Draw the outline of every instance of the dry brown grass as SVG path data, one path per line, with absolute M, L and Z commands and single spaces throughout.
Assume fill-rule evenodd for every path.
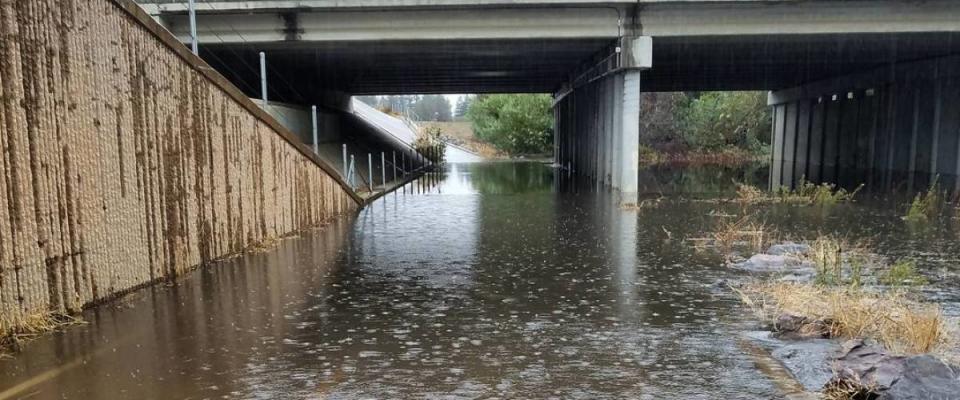
M 827 400 L 867 400 L 875 397 L 876 387 L 876 383 L 865 383 L 860 381 L 858 377 L 851 377 L 850 379 L 831 381 L 823 390 L 822 395 L 822 399 Z
M 740 184 L 736 185 L 737 200 L 741 202 L 750 203 L 755 203 L 768 200 L 770 197 L 766 192 L 752 185 Z
M 453 143 L 461 146 L 471 151 L 484 158 L 490 159 L 504 158 L 508 156 L 490 144 L 483 141 L 475 136 L 472 125 L 469 121 L 454 121 L 448 122 L 424 121 L 418 123 L 423 130 L 434 128 L 439 129 L 447 136 L 452 139 Z
M 908 299 L 902 292 L 871 292 L 849 287 L 827 287 L 804 284 L 778 283 L 754 283 L 737 290 L 745 304 L 749 305 L 763 320 L 774 321 L 779 315 L 788 314 L 806 317 L 812 321 L 823 321 L 829 328 L 831 337 L 844 338 L 873 338 L 892 352 L 899 354 L 919 354 L 935 351 L 947 342 L 944 318 L 938 305 Z
M 751 215 L 747 215 L 735 220 L 720 220 L 715 231 L 710 235 L 717 247 L 722 250 L 728 250 L 738 245 L 744 245 L 756 251 L 762 251 L 765 245 L 775 240 L 776 236 L 775 230 L 763 223 L 754 221 Z
M 0 317 L 0 356 L 6 351 L 11 351 L 16 352 L 20 350 L 20 345 L 41 335 L 68 326 L 86 323 L 81 318 L 60 313 L 42 313 L 28 316 L 21 319 L 14 319 L 6 316 Z

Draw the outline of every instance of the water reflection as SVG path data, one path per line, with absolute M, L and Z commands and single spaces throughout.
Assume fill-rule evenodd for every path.
M 648 197 L 666 196 L 657 207 L 629 210 L 618 208 L 610 192 L 537 163 L 483 163 L 448 166 L 378 200 L 353 219 L 283 243 L 275 251 L 242 257 L 194 273 L 174 285 L 155 287 L 84 314 L 90 324 L 32 342 L 21 356 L 0 362 L 0 389 L 35 398 L 480 398 L 769 398 L 779 396 L 776 387 L 738 346 L 740 334 L 756 326 L 723 283 L 744 276 L 724 266 L 721 255 L 694 250 L 685 240 L 711 230 L 720 214 L 741 212 L 735 204 L 688 200 L 692 197 L 728 197 L 735 182 L 765 182 L 764 169 L 649 169 L 643 175 Z M 891 204 L 866 201 L 827 209 L 774 205 L 753 207 L 758 217 L 796 237 L 808 237 L 824 230 L 855 238 L 870 238 L 886 255 L 919 257 L 924 272 L 946 270 L 932 295 L 956 305 L 956 279 L 958 222 L 913 229 L 905 225 Z

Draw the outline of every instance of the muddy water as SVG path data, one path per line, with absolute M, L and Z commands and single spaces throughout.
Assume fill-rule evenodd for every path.
M 938 282 L 930 295 L 954 304 L 957 294 L 958 223 L 945 221 L 928 228 L 906 226 L 894 199 L 879 198 L 826 209 L 787 206 L 741 207 L 704 200 L 730 195 L 733 181 L 767 182 L 764 168 L 648 169 L 642 177 L 646 198 L 665 197 L 654 207 L 631 210 L 617 208 L 608 194 L 588 182 L 573 182 L 544 165 L 533 163 L 458 164 L 382 198 L 355 217 L 302 237 L 283 241 L 276 250 L 237 258 L 196 272 L 174 284 L 151 288 L 84 314 L 88 324 L 30 342 L 18 356 L 0 361 L 0 398 L 331 398 L 584 398 L 780 398 L 788 386 L 769 373 L 769 363 L 744 348 L 742 333 L 757 327 L 723 283 L 744 276 L 724 266 L 720 255 L 694 249 L 687 240 L 712 229 L 720 214 L 754 213 L 787 236 L 806 237 L 824 231 L 871 239 L 889 255 L 917 257 L 924 272 Z

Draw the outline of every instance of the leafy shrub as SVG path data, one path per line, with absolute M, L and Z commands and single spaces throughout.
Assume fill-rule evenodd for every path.
M 701 150 L 717 150 L 727 147 L 735 147 L 756 152 L 765 152 L 769 143 L 771 122 L 769 108 L 766 103 L 766 98 L 763 92 L 705 92 L 693 98 L 679 110 L 679 123 L 680 133 L 691 148 Z
M 552 100 L 550 95 L 534 94 L 479 95 L 471 104 L 467 114 L 473 125 L 477 137 L 510 154 L 539 154 L 551 151 L 553 140 L 553 123 Z

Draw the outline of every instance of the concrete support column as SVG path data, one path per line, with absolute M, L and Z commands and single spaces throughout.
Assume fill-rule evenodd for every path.
M 554 105 L 555 119 L 555 160 L 557 165 L 578 176 L 591 178 L 598 188 L 606 185 L 618 191 L 621 204 L 634 204 L 637 200 L 639 168 L 641 70 L 650 67 L 652 44 L 650 38 L 634 37 L 622 39 L 624 52 L 618 68 L 610 70 L 578 86 L 571 83 L 571 88 L 559 96 Z
M 612 170 L 611 187 L 621 187 L 623 174 L 619 167 L 623 162 L 623 156 L 619 149 L 623 148 L 624 143 L 621 135 L 617 133 L 622 131 L 623 121 L 621 117 L 623 110 L 623 101 L 612 101 L 611 119 L 613 123 L 612 128 L 612 149 L 614 149 L 611 159 L 611 166 Z M 613 96 L 614 99 L 622 99 L 624 94 L 623 75 L 619 75 L 612 76 Z
M 637 70 L 631 70 L 622 74 L 622 82 L 621 113 L 621 123 L 619 133 L 621 145 L 618 150 L 620 159 L 620 183 L 619 188 L 621 195 L 621 204 L 635 204 L 637 199 L 639 172 L 640 107 L 640 99 L 641 93 L 640 86 L 641 72 Z
M 597 185 L 608 185 L 621 193 L 621 203 L 631 204 L 636 202 L 638 189 L 640 117 L 640 70 L 625 70 L 570 92 L 555 104 L 556 138 L 555 162 L 562 168 L 568 168 L 580 176 L 592 178 Z

